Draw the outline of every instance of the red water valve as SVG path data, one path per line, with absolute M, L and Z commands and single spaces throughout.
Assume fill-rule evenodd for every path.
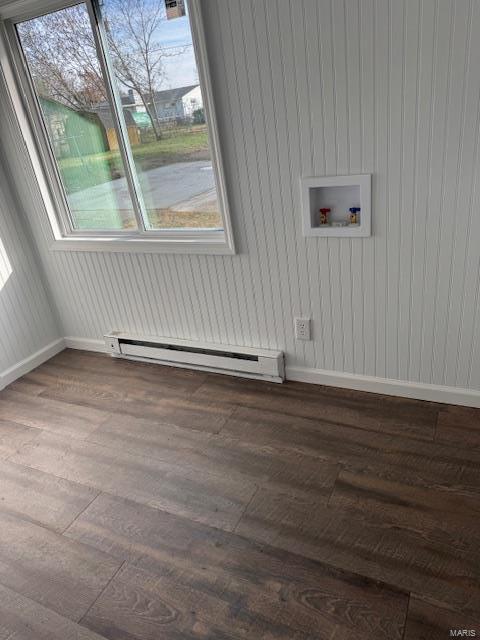
M 331 209 L 329 208 L 321 208 L 319 209 L 320 215 L 320 225 L 324 225 L 328 224 L 328 215 L 331 211 Z

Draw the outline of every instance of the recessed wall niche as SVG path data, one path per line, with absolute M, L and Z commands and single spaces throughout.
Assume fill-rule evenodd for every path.
M 367 237 L 371 235 L 371 175 L 366 173 L 361 175 L 317 177 L 301 178 L 301 190 L 303 225 L 303 236 L 346 237 Z

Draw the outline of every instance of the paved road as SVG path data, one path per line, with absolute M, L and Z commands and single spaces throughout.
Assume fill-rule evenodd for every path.
M 144 199 L 147 208 L 169 208 L 180 202 L 187 201 L 214 188 L 214 175 L 211 162 L 207 161 L 192 161 L 163 166 L 142 173 L 140 177 Z M 127 210 L 131 209 L 130 199 L 125 178 L 121 178 L 76 192 L 68 197 L 72 211 L 84 212 L 93 211 L 106 211 L 114 209 Z

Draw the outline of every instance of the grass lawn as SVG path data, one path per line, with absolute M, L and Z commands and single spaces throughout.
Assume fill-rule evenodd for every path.
M 175 211 L 171 209 L 161 209 L 149 212 L 149 219 L 152 229 L 183 229 L 188 228 L 217 229 L 222 227 L 222 223 L 221 218 L 217 210 L 197 211 Z M 135 229 L 136 225 L 129 215 L 129 212 L 125 212 L 125 219 L 122 219 L 118 212 L 113 210 L 107 210 L 103 211 L 96 211 L 93 219 L 90 211 L 85 217 L 78 213 L 75 215 L 76 227 L 79 229 L 106 229 L 110 230 L 115 229 L 119 230 L 124 229 Z
M 206 128 L 203 126 L 164 136 L 161 140 L 133 146 L 132 151 L 138 173 L 162 166 L 181 162 L 197 160 L 210 160 L 210 154 Z M 119 151 L 109 151 L 88 156 L 64 158 L 59 161 L 60 170 L 67 193 L 70 194 L 123 177 L 123 168 Z M 216 198 L 210 202 L 206 201 L 189 210 L 159 209 L 149 211 L 150 222 L 154 228 L 218 228 L 221 224 Z M 93 211 L 88 206 L 84 212 L 81 207 L 72 207 L 72 212 L 75 218 L 77 229 L 127 229 L 136 226 L 130 211 L 119 211 L 117 204 L 112 196 L 111 206 Z
M 133 146 L 132 151 L 137 170 L 144 171 L 169 164 L 191 160 L 206 160 L 210 158 L 206 128 L 202 127 L 195 130 L 174 134 L 157 141 Z M 109 151 L 102 153 L 81 157 L 62 158 L 59 162 L 60 170 L 67 193 L 71 193 L 121 177 L 124 174 L 119 151 Z

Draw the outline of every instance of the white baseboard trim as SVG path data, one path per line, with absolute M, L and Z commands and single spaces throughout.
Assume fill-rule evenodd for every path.
M 65 348 L 65 342 L 63 337 L 52 342 L 36 352 L 0 373 L 0 390 L 4 388 L 19 378 L 37 367 L 61 351 Z
M 106 348 L 104 340 L 93 339 L 73 337 L 65 337 L 64 340 L 66 349 L 67 348 L 98 352 L 106 352 Z
M 384 378 L 324 370 L 299 367 L 292 367 L 286 366 L 286 380 L 297 381 L 321 385 L 351 389 L 368 392 L 417 399 L 434 402 L 474 407 L 480 407 L 480 391 L 469 389 Z

